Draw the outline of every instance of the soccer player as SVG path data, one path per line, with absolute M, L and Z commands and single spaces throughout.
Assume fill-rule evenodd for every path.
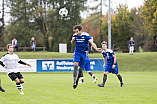
M 1 86 L 1 78 L 0 80 L 0 91 L 5 92 L 5 91 Z
M 90 60 L 88 56 L 86 58 L 85 67 L 84 68 L 90 76 L 94 79 L 93 83 L 96 83 L 97 79 L 97 77 L 92 73 L 94 72 L 91 72 L 90 64 Z M 81 81 L 78 83 L 84 83 L 84 80 L 83 73 L 82 71 L 81 77 Z
M 107 49 L 107 42 L 104 41 L 101 43 L 102 47 L 103 51 L 102 49 L 102 54 L 104 58 L 104 63 L 103 67 L 106 68 L 104 70 L 103 83 L 101 84 L 96 84 L 100 87 L 104 87 L 105 85 L 105 83 L 107 79 L 107 74 L 112 72 L 112 74 L 116 74 L 116 75 L 118 78 L 120 82 L 120 86 L 123 87 L 124 86 L 121 75 L 119 74 L 117 61 L 116 60 L 116 56 L 115 56 L 113 51 L 109 49 Z
M 19 71 L 19 64 L 23 64 L 28 66 L 31 67 L 31 65 L 29 64 L 27 64 L 19 59 L 18 55 L 13 53 L 13 46 L 12 44 L 8 44 L 7 47 L 8 53 L 3 55 L 1 59 L 0 60 L 0 64 L 5 68 L 6 72 L 13 82 L 14 80 L 16 84 L 16 86 L 22 95 L 24 94 L 22 90 L 23 88 L 21 84 L 24 83 L 24 80 L 22 75 Z
M 75 33 L 72 38 L 71 42 L 73 45 L 74 41 L 76 43 L 73 59 L 74 64 L 73 77 L 74 80 L 73 85 L 74 90 L 77 87 L 78 81 L 81 75 L 82 71 L 83 67 L 84 69 L 85 60 L 87 56 L 88 46 L 89 41 L 91 44 L 94 48 L 94 49 L 98 51 L 102 49 L 101 48 L 97 48 L 96 44 L 93 42 L 89 34 L 85 32 L 82 31 L 82 26 L 78 25 L 77 25 L 73 27 L 75 28 L 74 29 Z M 77 72 L 78 66 L 80 66 L 79 72 L 78 74 L 78 78 L 77 76 Z
M 134 48 L 134 44 L 135 46 L 134 42 L 133 37 L 131 37 L 129 43 L 129 53 L 130 55 L 133 54 Z

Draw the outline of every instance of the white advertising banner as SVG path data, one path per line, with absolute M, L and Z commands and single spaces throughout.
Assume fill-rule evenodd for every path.
M 36 65 L 37 67 L 36 63 L 36 59 L 21 59 L 22 61 L 27 63 L 31 65 L 31 67 L 30 67 L 26 65 L 19 64 L 20 66 L 20 72 L 36 72 Z M 5 68 L 0 65 L 0 72 L 5 72 Z

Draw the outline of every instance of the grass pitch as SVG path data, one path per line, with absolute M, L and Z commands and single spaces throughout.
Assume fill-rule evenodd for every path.
M 15 85 L 15 82 L 12 82 L 5 72 L 0 74 L 2 82 L 2 87 L 7 91 L 5 92 L 0 92 L 0 103 L 3 104 L 57 104 L 110 104 L 157 104 L 157 98 L 156 100 L 157 93 L 157 89 L 156 91 L 157 85 L 157 72 L 121 72 L 125 86 L 121 88 L 120 85 L 119 81 L 115 75 L 109 74 L 108 73 L 108 78 L 105 87 L 103 88 L 98 87 L 96 84 L 93 84 L 93 79 L 88 75 L 84 72 L 84 76 L 85 82 L 84 84 L 79 84 L 77 88 L 73 90 L 72 83 L 73 83 L 72 72 L 63 73 L 57 72 L 59 73 L 22 73 L 26 82 L 23 85 L 24 89 L 23 90 L 25 94 L 26 95 L 21 95 Z M 94 72 L 94 73 L 98 78 L 97 84 L 102 82 L 102 80 L 103 72 Z
M 155 52 L 144 52 L 142 53 L 135 53 L 134 55 L 130 55 L 127 53 L 116 53 L 120 74 L 122 75 L 125 86 L 121 89 L 119 81 L 115 75 L 108 74 L 108 78 L 106 84 L 104 88 L 100 88 L 95 84 L 93 84 L 93 79 L 88 75 L 84 71 L 84 75 L 85 83 L 83 84 L 79 84 L 77 88 L 74 90 L 72 86 L 73 82 L 73 76 L 72 72 L 67 72 L 39 73 L 22 73 L 26 82 L 23 85 L 25 95 L 21 95 L 16 87 L 15 82 L 12 82 L 8 76 L 4 73 L 0 73 L 0 77 L 2 81 L 2 86 L 7 92 L 0 92 L 0 104 L 157 104 L 157 69 L 156 71 L 157 53 Z M 65 59 L 73 57 L 73 53 L 62 54 L 55 52 L 18 52 L 18 54 L 21 59 Z M 93 72 L 98 78 L 97 84 L 102 82 L 103 72 Z M 88 55 L 91 58 L 103 58 L 101 53 L 96 53 Z M 0 56 L 1 56 L 7 52 L 0 52 Z

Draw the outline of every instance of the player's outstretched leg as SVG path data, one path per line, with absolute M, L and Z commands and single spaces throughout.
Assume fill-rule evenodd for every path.
M 5 92 L 5 88 L 4 90 L 0 85 L 0 91 Z
M 97 79 L 97 77 L 92 73 L 94 72 L 88 72 L 90 76 L 94 79 L 93 83 L 96 83 Z
M 5 92 L 5 91 L 1 86 L 1 78 L 0 80 L 0 91 Z
M 84 83 L 84 80 L 83 73 L 82 71 L 81 75 L 80 79 L 81 77 L 81 81 L 77 83 Z
M 107 75 L 105 74 L 104 73 L 103 79 L 103 83 L 101 84 L 96 84 L 100 87 L 104 87 L 105 83 L 107 79 Z
M 17 83 L 16 82 L 16 86 L 20 92 L 21 95 L 24 95 L 22 88 L 23 90 L 23 88 L 21 84 L 19 83 L 21 82 Z
M 124 87 L 124 86 L 121 75 L 120 74 L 116 74 L 120 82 L 120 86 L 123 87 Z
M 77 71 L 78 66 L 76 65 L 74 65 L 73 76 L 74 81 L 73 84 L 73 85 L 74 90 L 77 86 L 76 83 Z

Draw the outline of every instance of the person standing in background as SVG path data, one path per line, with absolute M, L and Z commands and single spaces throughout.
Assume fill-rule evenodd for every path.
M 134 44 L 135 46 L 134 41 L 132 36 L 129 42 L 129 53 L 130 55 L 133 54 L 134 50 Z
M 18 53 L 18 43 L 16 39 L 13 39 L 10 44 L 12 44 L 15 52 L 15 48 Z
M 34 52 L 35 52 L 36 42 L 34 37 L 32 37 L 30 43 L 30 45 Z

